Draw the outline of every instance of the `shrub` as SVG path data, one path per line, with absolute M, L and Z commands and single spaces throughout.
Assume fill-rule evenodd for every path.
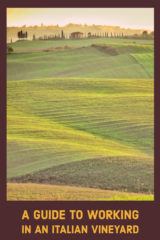
M 10 54 L 14 52 L 13 48 L 11 46 L 7 46 L 7 54 Z

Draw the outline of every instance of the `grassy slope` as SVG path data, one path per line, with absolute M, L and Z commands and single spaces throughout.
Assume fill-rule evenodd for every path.
M 79 188 L 67 186 L 46 185 L 36 184 L 10 184 L 12 183 L 8 184 L 8 192 L 7 199 L 10 201 L 20 200 L 25 201 L 25 200 L 36 201 L 34 200 L 41 201 L 46 200 L 50 201 L 65 200 L 75 200 L 73 201 L 80 200 L 94 200 L 98 201 L 105 200 L 137 200 L 142 201 L 149 200 L 153 200 L 153 195 L 149 195 L 130 193 L 126 193 L 122 192 L 105 190 L 86 188 Z
M 8 57 L 8 178 L 15 177 L 43 170 L 38 182 L 42 179 L 47 168 L 54 168 L 59 165 L 59 179 L 54 181 L 62 184 L 83 185 L 81 181 L 75 183 L 75 179 L 82 174 L 87 175 L 85 162 L 89 164 L 88 170 L 95 173 L 96 168 L 89 159 L 98 159 L 112 157 L 113 165 L 106 161 L 103 167 L 113 174 L 118 171 L 117 177 L 111 181 L 111 176 L 103 171 L 101 182 L 97 182 L 96 187 L 107 188 L 115 188 L 120 181 L 117 189 L 131 191 L 144 191 L 153 192 L 153 165 L 152 161 L 153 137 L 153 81 L 149 78 L 153 76 L 153 61 L 152 46 L 148 45 L 129 46 L 124 43 L 120 46 L 120 42 L 114 42 L 113 46 L 118 55 L 114 56 L 103 48 L 92 47 L 77 49 L 64 49 L 48 52 L 16 53 Z M 33 42 L 19 42 L 14 45 L 17 51 L 31 51 Z M 78 171 L 78 175 L 74 173 L 69 173 L 71 163 L 74 169 L 81 160 L 82 171 Z M 35 50 L 51 47 L 49 42 L 39 41 Z M 74 179 L 70 182 L 66 179 L 67 173 Z M 79 43 L 84 44 L 85 40 L 81 41 L 72 41 L 80 47 Z M 64 172 L 64 176 L 61 176 L 61 166 L 65 166 Z M 126 174 L 127 178 L 123 178 L 126 163 Z M 119 165 L 124 167 L 117 169 L 117 160 Z M 55 44 L 64 44 L 60 40 Z M 88 182 L 92 182 L 91 174 Z M 146 68 L 148 61 L 150 66 Z M 131 179 L 127 183 L 125 179 Z M 137 178 L 136 182 L 131 180 Z M 99 179 L 97 171 L 97 179 Z
M 147 45 L 141 46 L 122 46 L 117 46 L 112 46 L 112 48 L 108 50 L 104 47 L 101 48 L 93 47 L 70 49 L 66 49 L 46 52 L 17 53 L 11 54 L 8 58 L 8 79 L 11 80 L 37 79 L 41 78 L 62 77 L 88 77 L 92 78 L 96 77 L 105 78 L 129 79 L 146 78 L 153 78 L 153 73 L 152 75 L 147 72 L 147 68 L 143 67 L 139 63 L 132 54 L 143 54 L 144 58 L 143 63 L 146 55 L 146 62 L 149 62 L 153 69 L 153 47 Z M 112 55 L 115 51 L 117 55 Z
M 8 160 L 8 172 L 9 176 L 14 176 L 41 169 L 73 160 L 78 160 L 98 157 L 99 156 L 131 156 L 150 157 L 152 146 L 152 114 L 153 108 L 152 103 L 153 99 L 152 92 L 152 81 L 148 80 L 136 80 L 131 82 L 130 80 L 123 80 L 65 79 L 21 81 L 12 81 L 8 83 Z M 137 87 L 139 81 L 141 81 L 140 87 Z
M 147 45 L 145 46 L 149 45 L 152 46 L 153 44 L 153 40 L 149 40 L 131 39 L 123 39 L 107 38 L 109 39 L 103 38 L 95 39 L 89 39 L 73 40 L 69 39 L 65 40 L 45 41 L 38 40 L 34 41 L 18 41 L 14 43 L 10 44 L 14 49 L 17 52 L 24 52 L 39 51 L 55 47 L 65 47 L 65 46 L 77 48 L 78 47 L 87 47 L 93 44 L 98 44 L 121 45 L 142 45 L 140 46 Z

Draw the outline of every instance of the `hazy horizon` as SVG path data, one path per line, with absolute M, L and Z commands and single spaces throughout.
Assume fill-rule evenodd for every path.
M 69 24 L 93 25 L 109 26 L 116 27 L 134 29 L 139 29 L 154 30 L 154 8 L 34 8 L 36 9 L 30 8 L 7 8 L 7 27 L 21 27 L 26 25 L 26 27 L 31 26 L 36 26 L 34 25 L 41 26 L 42 23 L 44 27 L 45 26 L 52 26 L 59 25 L 61 28 Z
M 16 25 L 12 26 L 7 26 L 7 28 L 24 28 L 24 26 L 27 28 L 33 27 L 34 28 L 35 26 L 38 27 L 54 27 L 58 25 L 59 28 L 64 28 L 71 24 L 76 26 L 77 25 L 85 26 L 85 25 L 89 27 L 96 26 L 107 27 L 111 27 L 115 28 L 117 27 L 121 29 L 138 30 L 144 30 L 144 29 L 149 31 L 153 31 L 155 29 L 139 28 L 133 28 L 125 27 L 117 25 L 111 25 L 93 24 L 95 23 L 91 24 L 84 24 L 72 22 L 68 23 L 64 25 L 54 24 L 55 25 L 51 24 L 52 25 L 46 25 L 42 23 L 42 25 L 40 24 L 41 25 L 27 25 L 27 24 L 15 26 Z

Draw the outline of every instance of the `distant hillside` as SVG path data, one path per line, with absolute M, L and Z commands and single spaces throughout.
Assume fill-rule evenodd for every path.
M 8 27 L 7 30 L 7 42 L 13 41 L 16 41 L 17 39 L 17 32 L 21 30 L 29 32 L 28 33 L 29 40 L 33 38 L 33 35 L 36 35 L 36 37 L 40 37 L 46 35 L 51 35 L 60 34 L 62 30 L 63 30 L 66 37 L 69 37 L 70 33 L 75 31 L 79 31 L 82 32 L 87 35 L 90 31 L 93 34 L 101 34 L 105 33 L 112 34 L 122 34 L 127 35 L 140 34 L 145 30 L 143 29 L 136 29 L 122 28 L 118 26 L 110 26 L 94 25 L 89 25 L 73 24 L 71 23 L 61 27 L 57 25 L 53 26 L 33 26 L 25 27 L 27 26 L 19 27 Z

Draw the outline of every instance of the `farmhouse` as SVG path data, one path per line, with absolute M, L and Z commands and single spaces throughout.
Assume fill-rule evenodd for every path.
M 72 32 L 70 36 L 70 38 L 75 39 L 83 38 L 83 33 L 81 32 Z

